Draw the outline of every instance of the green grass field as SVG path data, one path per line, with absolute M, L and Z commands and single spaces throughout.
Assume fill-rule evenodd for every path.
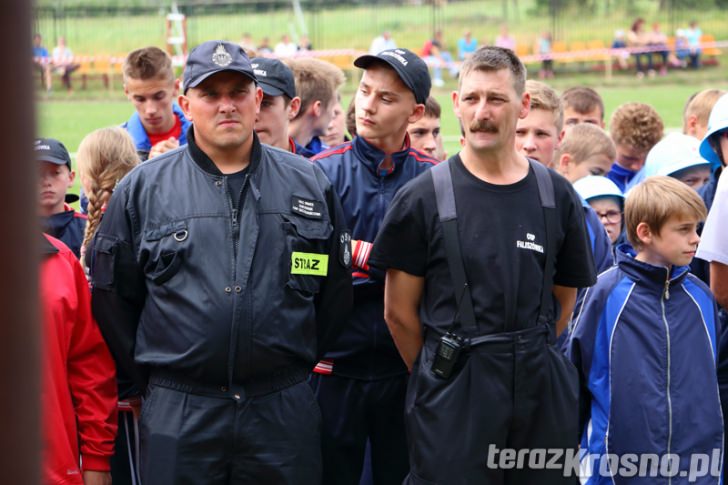
M 121 96 L 110 99 L 86 100 L 72 100 L 67 99 L 42 101 L 37 103 L 38 133 L 42 136 L 50 136 L 62 140 L 71 152 L 75 152 L 84 135 L 97 128 L 122 123 L 130 116 L 133 110 L 132 105 Z M 709 87 L 728 89 L 728 80 L 714 81 L 703 79 L 696 82 L 682 82 L 687 80 L 677 76 L 691 73 L 674 73 L 674 82 L 649 83 L 650 81 L 638 83 L 631 78 L 623 80 L 633 85 L 596 86 L 604 99 L 607 119 L 617 106 L 625 102 L 638 101 L 652 105 L 662 117 L 667 129 L 679 129 L 682 124 L 682 112 L 686 99 L 696 91 Z M 451 108 L 450 91 L 444 88 L 433 91 L 443 108 L 442 117 L 442 131 L 447 140 L 446 145 L 448 153 L 454 153 L 458 146 L 459 127 Z M 576 77 L 554 81 L 553 86 L 559 91 L 580 83 Z M 344 94 L 344 100 L 347 104 L 353 93 L 349 92 Z M 450 88 L 454 88 L 455 84 L 451 82 Z

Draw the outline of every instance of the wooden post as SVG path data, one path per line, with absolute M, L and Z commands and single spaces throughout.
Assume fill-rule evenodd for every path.
M 40 484 L 40 408 L 39 321 L 38 270 L 40 233 L 37 223 L 36 205 L 37 201 L 36 170 L 32 148 L 34 133 L 34 91 L 32 58 L 30 54 L 32 2 L 9 1 L 0 3 L 0 45 L 5 45 L 4 75 L 0 77 L 0 92 L 4 95 L 3 106 L 5 113 L 0 122 L 0 143 L 3 147 L 3 174 L 0 178 L 0 201 L 3 232 L 0 238 L 0 273 L 3 283 L 0 292 L 0 306 L 2 313 L 0 320 L 0 389 L 4 390 L 0 404 L 0 466 L 3 484 Z

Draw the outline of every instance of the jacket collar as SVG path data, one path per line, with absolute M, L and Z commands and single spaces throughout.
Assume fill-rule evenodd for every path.
M 64 228 L 72 222 L 74 218 L 74 210 L 69 207 L 62 212 L 46 217 L 41 218 L 43 229 L 45 231 L 52 235 L 58 235 L 64 233 Z
M 40 242 L 40 254 L 44 257 L 48 257 L 59 252 L 58 248 L 55 247 L 45 235 L 41 235 Z
M 626 179 L 626 181 L 630 181 L 638 172 L 622 167 L 618 163 L 614 162 L 611 168 L 611 172 L 618 176 Z
M 147 151 L 151 150 L 151 142 L 138 114 L 135 112 L 129 119 L 124 127 L 128 131 L 135 143 L 137 150 Z M 181 133 L 179 141 L 180 146 L 187 143 L 186 134 L 191 124 L 180 107 L 176 103 L 172 103 L 172 108 L 174 113 L 181 121 Z
M 187 134 L 188 150 L 195 163 L 204 171 L 212 175 L 222 177 L 224 175 L 207 155 L 199 147 L 196 143 L 194 137 L 194 127 L 190 126 Z M 248 168 L 248 173 L 253 174 L 260 163 L 262 152 L 260 142 L 256 133 L 252 132 L 253 140 L 251 151 L 250 162 Z
M 668 268 L 663 266 L 657 266 L 644 262 L 635 259 L 636 253 L 632 246 L 626 243 L 618 246 L 616 250 L 617 262 L 619 268 L 634 280 L 656 285 L 656 287 L 663 288 L 668 280 L 670 285 L 679 284 L 686 277 L 690 270 L 690 266 L 673 266 L 668 275 Z
M 385 173 L 379 168 L 385 157 L 385 153 L 378 148 L 374 146 L 362 137 L 358 136 L 351 141 L 356 158 L 364 163 L 370 171 L 380 176 L 385 176 L 397 171 L 399 166 L 409 157 L 411 149 L 410 144 L 410 138 L 406 133 L 402 150 L 396 152 L 391 155 L 393 164 L 393 168 L 389 171 Z
M 297 154 L 302 156 L 305 158 L 310 158 L 317 154 L 313 152 L 306 147 L 299 144 L 291 137 L 289 137 L 289 144 L 291 153 Z

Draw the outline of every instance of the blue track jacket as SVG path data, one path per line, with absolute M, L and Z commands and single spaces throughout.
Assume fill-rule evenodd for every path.
M 617 255 L 617 266 L 600 275 L 595 286 L 588 290 L 582 310 L 577 316 L 568 344 L 567 354 L 579 370 L 581 383 L 581 463 L 582 483 L 596 484 L 647 483 L 653 484 L 688 483 L 686 477 L 627 477 L 628 469 L 622 468 L 622 476 L 612 477 L 608 467 L 600 466 L 600 459 L 605 452 L 622 457 L 629 453 L 677 454 L 681 471 L 688 471 L 691 453 L 703 453 L 718 461 L 714 467 L 720 475 L 723 444 L 723 423 L 716 371 L 720 331 L 716 304 L 708 288 L 685 267 L 675 267 L 671 270 L 637 261 L 628 246 L 620 246 Z M 690 483 L 718 483 L 719 477 L 708 474 Z
M 149 138 L 140 118 L 138 113 L 135 112 L 122 126 L 131 136 L 138 152 L 143 161 L 147 159 L 150 151 L 152 147 Z M 185 116 L 180 107 L 174 102 L 172 106 L 174 114 L 181 120 L 181 134 L 178 141 L 180 146 L 187 144 L 187 132 L 191 123 Z

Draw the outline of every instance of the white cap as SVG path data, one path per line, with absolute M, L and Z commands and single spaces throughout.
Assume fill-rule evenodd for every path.
M 700 141 L 694 137 L 679 133 L 670 133 L 653 147 L 647 155 L 645 165 L 645 176 L 648 177 L 654 175 L 664 175 L 668 176 L 685 169 L 698 166 L 708 166 L 709 162 L 702 158 L 699 152 Z
M 721 163 L 720 159 L 711 146 L 708 139 L 715 133 L 724 129 L 728 128 L 728 94 L 723 94 L 718 100 L 713 107 L 710 114 L 708 125 L 708 130 L 700 145 L 700 153 L 711 165 L 713 169 L 720 167 Z
M 578 194 L 587 201 L 602 197 L 614 197 L 622 201 L 624 200 L 624 196 L 616 184 L 609 179 L 603 176 L 587 176 L 576 181 L 573 185 Z

